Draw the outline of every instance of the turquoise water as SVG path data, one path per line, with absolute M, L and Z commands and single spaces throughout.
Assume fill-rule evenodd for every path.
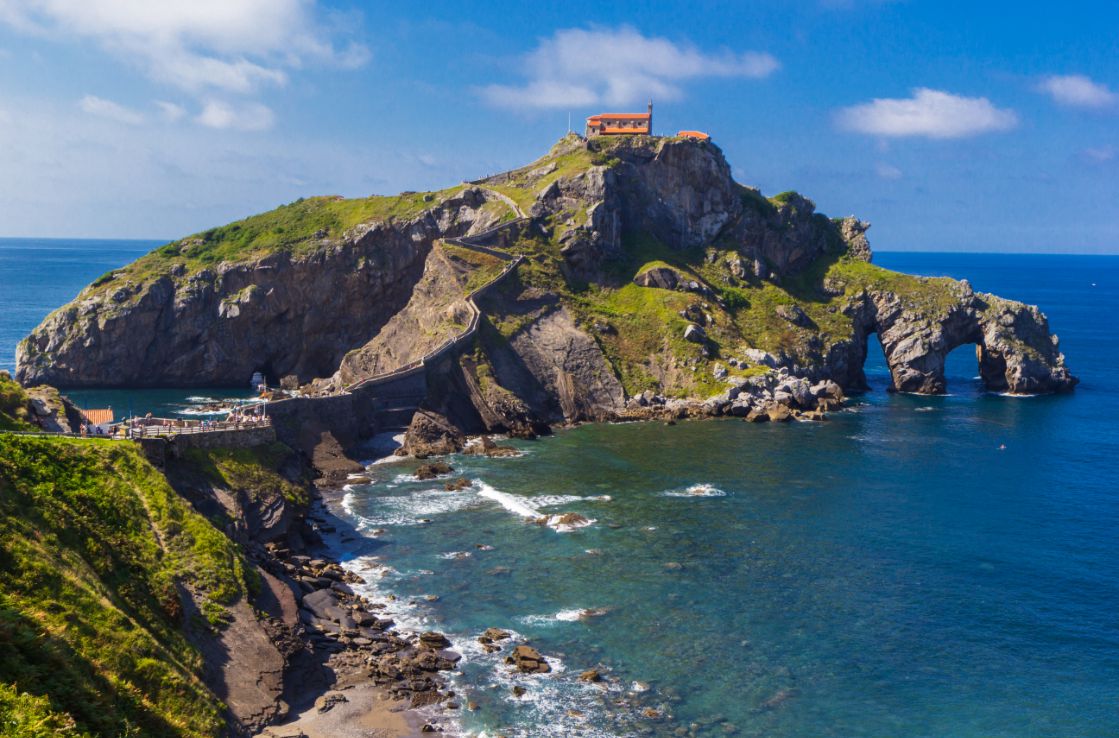
M 1042 305 L 1081 384 L 1072 396 L 1022 399 L 981 394 L 972 352 L 962 347 L 949 360 L 950 397 L 889 396 L 884 363 L 874 347 L 867 365 L 872 391 L 826 423 L 758 426 L 732 421 L 583 427 L 520 446 L 526 455 L 511 459 L 451 458 L 457 474 L 477 481 L 457 494 L 407 478 L 413 463 L 375 465 L 376 484 L 350 490 L 345 517 L 365 535 L 342 552 L 380 591 L 400 595 L 392 605 L 400 622 L 446 629 L 468 656 L 457 686 L 476 709 L 462 716 L 466 731 L 514 736 L 575 735 L 842 736 L 1111 736 L 1119 734 L 1119 427 L 1119 330 L 1119 257 L 876 254 L 881 265 L 920 274 L 968 277 L 976 288 Z M 0 239 L 0 368 L 11 368 L 15 342 L 93 278 L 138 256 L 155 243 L 29 241 Z M 541 650 L 557 667 L 550 675 L 514 677 L 472 639 L 490 626 L 514 630 Z M 172 412 L 192 404 L 187 398 L 230 391 L 75 392 L 84 404 Z M 566 534 L 525 522 L 526 507 L 544 513 L 577 512 L 597 522 Z M 608 676 L 604 687 L 578 682 L 578 673 L 594 666 Z M 646 707 L 668 714 L 662 721 L 641 716 Z M 579 620 L 588 607 L 606 612 Z
M 452 457 L 455 473 L 476 481 L 455 494 L 405 476 L 414 463 L 373 465 L 376 484 L 350 490 L 345 517 L 374 540 L 350 549 L 351 565 L 367 573 L 379 591 L 396 593 L 402 622 L 446 629 L 466 648 L 469 661 L 457 686 L 476 707 L 461 718 L 467 731 L 512 735 L 676 735 L 804 736 L 1113 736 L 1119 733 L 1119 436 L 1115 362 L 1119 362 L 1119 332 L 1106 322 L 1119 309 L 1119 258 L 884 254 L 878 263 L 907 271 L 968 277 L 978 289 L 1042 303 L 1082 384 L 1071 397 L 1009 398 L 980 393 L 973 350 L 961 348 L 949 360 L 950 397 L 891 396 L 880 352 L 867 365 L 873 390 L 827 423 L 757 426 L 735 421 L 587 426 L 519 446 L 524 457 L 492 460 Z M 563 669 L 547 676 L 511 677 L 497 655 L 483 655 L 472 640 L 488 626 L 515 630 Z M 575 511 L 597 522 L 566 534 L 524 521 L 525 506 L 545 514 Z M 612 675 L 606 689 L 576 679 L 588 667 Z M 672 717 L 654 721 L 640 715 L 649 706 Z M 600 608 L 606 614 L 578 620 L 579 610 Z M 522 698 L 510 692 L 515 683 L 528 689 Z

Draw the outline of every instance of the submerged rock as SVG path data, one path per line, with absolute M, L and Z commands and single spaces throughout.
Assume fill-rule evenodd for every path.
M 415 476 L 417 480 L 430 480 L 442 475 L 448 474 L 454 471 L 452 466 L 445 462 L 440 461 L 423 465 L 416 469 Z

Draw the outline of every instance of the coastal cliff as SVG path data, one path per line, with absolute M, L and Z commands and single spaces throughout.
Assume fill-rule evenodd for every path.
M 50 382 L 66 386 L 243 384 L 254 371 L 306 394 L 328 394 L 417 361 L 464 330 L 471 314 L 465 296 L 500 272 L 494 264 L 455 245 L 455 238 L 511 223 L 488 243 L 489 251 L 524 258 L 513 274 L 475 301 L 482 317 L 471 341 L 426 367 L 428 390 L 412 436 L 449 440 L 471 432 L 535 433 L 552 423 L 683 414 L 750 413 L 783 392 L 793 410 L 816 410 L 827 381 L 847 392 L 866 389 L 863 365 L 871 333 L 880 339 L 896 391 L 944 393 L 944 357 L 960 345 L 975 344 L 980 375 L 990 390 L 1020 394 L 1069 391 L 1075 384 L 1044 315 L 1034 307 L 973 291 L 967 282 L 899 274 L 873 266 L 865 221 L 827 218 L 797 192 L 768 197 L 735 182 L 717 145 L 688 139 L 639 137 L 587 140 L 571 134 L 527 167 L 440 192 L 352 200 L 313 198 L 166 245 L 122 270 L 107 274 L 45 320 L 17 349 L 18 377 L 25 383 Z M 818 388 L 807 397 L 797 382 Z

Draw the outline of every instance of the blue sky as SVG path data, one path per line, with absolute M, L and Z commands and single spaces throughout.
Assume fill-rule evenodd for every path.
M 438 188 L 529 162 L 588 113 L 641 108 L 653 96 L 659 133 L 694 127 L 710 132 L 726 154 L 738 180 L 771 194 L 796 188 L 830 215 L 854 214 L 872 222 L 871 243 L 879 250 L 926 250 L 1119 252 L 1119 7 L 1112 3 L 933 2 L 870 0 L 756 0 L 752 2 L 487 2 L 368 3 L 315 0 L 0 0 L 0 236 L 174 238 L 312 194 L 365 195 Z

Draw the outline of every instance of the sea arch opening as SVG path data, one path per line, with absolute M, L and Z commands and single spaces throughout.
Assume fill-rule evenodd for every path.
M 887 332 L 887 340 L 883 342 L 879 326 L 871 325 L 865 333 L 861 348 L 861 366 L 856 375 L 865 391 L 883 388 L 892 391 L 930 395 L 943 394 L 973 385 L 977 391 L 1003 391 L 1008 387 L 1006 358 L 998 352 L 989 349 L 979 328 L 965 331 L 944 331 L 928 340 L 891 340 Z

